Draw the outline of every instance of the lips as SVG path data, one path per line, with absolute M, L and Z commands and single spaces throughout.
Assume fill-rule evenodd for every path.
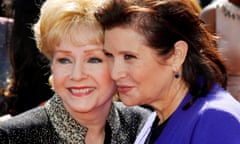
M 121 85 L 117 85 L 118 92 L 121 93 L 127 93 L 134 88 L 132 87 L 134 86 Z
M 91 87 L 87 87 L 85 88 L 71 88 L 69 89 L 72 94 L 72 95 L 80 97 L 78 96 L 86 96 L 93 92 L 95 89 L 96 88 Z

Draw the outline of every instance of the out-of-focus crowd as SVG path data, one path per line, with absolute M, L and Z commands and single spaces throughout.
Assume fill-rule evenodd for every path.
M 8 114 L 12 116 L 23 112 L 37 106 L 41 104 L 52 96 L 53 92 L 50 87 L 48 83 L 48 78 L 50 75 L 49 61 L 39 51 L 36 47 L 35 41 L 33 35 L 31 28 L 33 23 L 35 23 L 39 14 L 39 9 L 43 1 L 15 0 L 0 0 L 0 66 L 0 115 Z

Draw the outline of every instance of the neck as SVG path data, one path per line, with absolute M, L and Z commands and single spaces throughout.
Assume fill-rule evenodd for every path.
M 94 144 L 92 143 L 97 144 L 102 144 L 104 143 L 105 135 L 105 129 L 104 127 L 106 126 L 99 128 L 94 127 L 92 128 L 88 128 L 88 130 L 85 140 L 86 144 Z
M 93 126 L 94 127 L 100 125 L 105 125 L 106 120 L 111 110 L 112 102 L 111 98 L 110 100 L 109 100 L 105 103 L 93 109 L 86 112 L 73 111 L 72 109 L 66 107 L 68 112 L 72 115 L 71 116 L 83 126 L 87 127 L 88 128 Z
M 105 135 L 105 127 L 108 116 L 111 110 L 112 102 L 111 98 L 109 101 L 98 107 L 96 107 L 93 111 L 83 112 L 73 111 L 70 109 L 68 109 L 68 111 L 77 122 L 78 120 L 78 123 L 87 128 L 87 132 L 85 138 L 85 143 L 88 144 L 102 144 L 104 143 Z
M 85 143 L 88 144 L 102 144 L 104 143 L 105 135 L 105 127 L 107 119 L 108 113 L 110 112 L 105 113 L 99 112 L 98 113 L 96 116 L 92 117 L 89 118 L 89 117 L 83 120 L 84 119 L 81 119 L 80 124 L 87 128 L 88 129 L 87 132 L 85 139 Z
M 157 105 L 160 107 L 155 107 L 155 109 L 160 120 L 160 124 L 167 120 L 174 112 L 178 107 L 184 98 L 188 90 L 188 88 L 182 80 L 176 80 L 179 82 L 176 82 L 174 86 L 170 88 L 170 90 L 169 94 L 166 95 L 166 98 L 164 102 L 160 102 L 162 103 Z M 172 91 L 173 90 L 175 91 Z

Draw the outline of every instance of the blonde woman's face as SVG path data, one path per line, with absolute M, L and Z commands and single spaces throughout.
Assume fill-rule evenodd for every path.
M 95 112 L 99 111 L 104 113 L 104 110 L 108 111 L 111 104 L 112 98 L 115 91 L 115 84 L 110 76 L 110 71 L 107 59 L 102 50 L 104 45 L 90 44 L 86 44 L 78 46 L 74 45 L 68 40 L 63 40 L 59 46 L 55 48 L 52 65 L 53 82 L 54 88 L 56 92 L 62 99 L 68 111 L 82 113 Z

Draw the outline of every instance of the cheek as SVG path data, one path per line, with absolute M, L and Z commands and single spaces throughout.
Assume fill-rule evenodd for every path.
M 53 80 L 54 87 L 55 89 L 59 87 L 59 86 L 63 86 L 66 78 L 69 76 L 67 69 L 61 69 L 61 68 L 57 66 L 53 66 L 52 70 Z
M 131 78 L 132 79 L 136 82 L 139 83 L 146 82 L 144 81 L 148 80 L 148 77 L 151 76 L 152 72 L 155 72 L 149 68 L 152 68 L 147 66 L 148 65 L 143 65 L 137 64 L 139 65 L 132 65 L 128 66 L 127 71 L 127 73 Z
M 63 85 L 61 86 L 63 86 L 64 81 L 64 77 L 62 76 L 58 73 L 53 73 L 53 82 L 54 88 L 55 90 L 59 88 L 59 86 Z
M 112 83 L 113 80 L 112 79 L 110 73 L 110 69 L 106 68 L 101 68 L 98 72 L 97 70 L 95 75 L 98 77 L 99 81 L 101 81 L 107 83 Z
M 161 69 L 156 69 L 149 77 L 149 79 L 146 85 L 147 85 L 151 86 L 149 87 L 149 91 L 152 91 L 152 95 L 156 95 L 157 96 L 162 94 L 163 92 L 168 91 L 173 81 L 174 77 L 172 73 L 172 71 L 163 68 Z
M 100 85 L 106 88 L 103 89 L 109 89 L 110 91 L 111 87 L 115 87 L 115 84 L 111 77 L 110 72 L 108 68 L 101 68 L 101 70 L 97 71 L 96 70 L 94 75 L 97 80 L 99 84 Z
M 146 92 L 148 93 L 152 93 L 156 90 L 162 89 L 163 88 L 167 86 L 171 81 L 171 71 L 170 71 L 165 67 L 164 66 L 162 67 L 158 65 L 153 65 L 155 66 L 151 66 L 136 70 L 134 72 L 130 72 L 132 73 L 132 77 L 134 80 L 139 86 L 140 91 L 144 93 Z

